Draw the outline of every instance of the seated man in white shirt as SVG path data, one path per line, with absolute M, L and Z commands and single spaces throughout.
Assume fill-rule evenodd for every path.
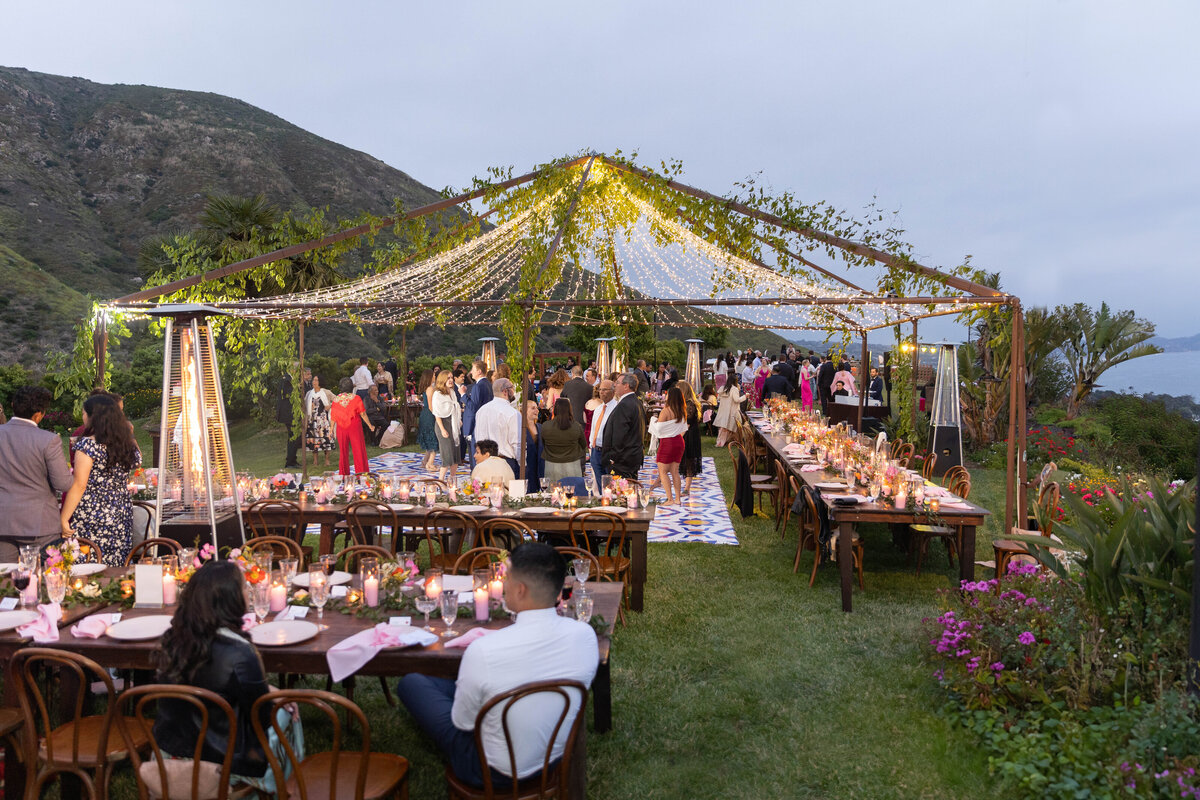
M 566 565 L 557 550 L 540 543 L 526 543 L 512 550 L 504 595 L 506 608 L 518 614 L 516 624 L 480 638 L 466 647 L 456 681 L 412 673 L 399 680 L 398 695 L 421 728 L 431 737 L 460 780 L 482 788 L 483 777 L 473 733 L 477 713 L 490 698 L 527 683 L 546 680 L 575 680 L 590 686 L 598 666 L 598 643 L 590 626 L 568 617 L 559 617 L 555 608 L 566 574 Z M 515 705 L 507 717 L 520 780 L 538 773 L 561 705 L 552 700 L 541 706 L 537 697 Z M 481 739 L 496 789 L 511 788 L 508 750 L 497 707 L 485 720 Z M 582 711 L 579 698 L 573 698 L 571 712 L 554 741 L 554 761 L 560 760 L 574 715 Z
M 498 444 L 492 440 L 484 439 L 476 442 L 475 453 L 476 466 L 471 473 L 471 480 L 483 483 L 498 484 L 507 488 L 510 481 L 515 480 L 515 475 L 511 467 L 505 459 L 498 457 Z

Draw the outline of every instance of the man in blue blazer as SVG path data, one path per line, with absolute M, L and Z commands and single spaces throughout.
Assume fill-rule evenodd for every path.
M 465 401 L 462 419 L 462 433 L 469 440 L 470 444 L 467 450 L 470 467 L 473 469 L 475 465 L 474 451 L 475 447 L 475 419 L 477 411 L 494 398 L 491 381 L 487 376 L 487 367 L 483 360 L 478 359 L 473 362 L 470 373 L 474 382 L 470 388 Z

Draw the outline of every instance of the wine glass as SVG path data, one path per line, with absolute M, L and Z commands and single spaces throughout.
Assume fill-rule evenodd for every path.
M 324 554 L 319 557 L 320 564 L 324 574 L 327 577 L 331 577 L 335 571 L 337 559 L 336 555 L 332 554 Z
M 446 629 L 442 635 L 448 637 L 454 635 L 452 627 L 457 617 L 458 603 L 458 594 L 457 590 L 452 589 L 441 592 L 440 604 L 443 621 L 445 623 Z
M 270 584 L 265 578 L 257 582 L 250 584 L 251 602 L 259 624 L 262 624 L 269 610 L 269 596 Z
M 580 584 L 585 584 L 590 575 L 590 560 L 583 558 L 576 558 L 572 560 L 572 564 L 576 578 Z
M 547 477 L 542 477 L 539 479 L 541 491 L 543 494 L 546 493 L 549 487 L 549 481 Z
M 424 617 L 424 631 L 434 632 L 429 623 L 429 614 L 438 607 L 438 598 L 430 597 L 423 593 L 418 593 L 414 599 L 415 604 L 417 611 L 423 613 Z
M 576 619 L 581 622 L 588 623 L 592 617 L 594 605 L 593 597 L 582 586 L 575 598 L 575 609 Z
M 595 497 L 598 493 L 595 478 L 590 472 L 585 478 L 585 486 L 590 496 Z
M 46 572 L 46 586 L 48 597 L 51 603 L 61 604 L 65 598 L 67 578 L 61 571 L 55 570 Z
M 23 609 L 29 605 L 30 597 L 26 593 L 34 574 L 33 570 L 29 569 L 26 565 L 22 564 L 12 573 L 12 579 L 14 587 L 18 590 L 20 598 L 20 604 Z
M 318 620 L 323 620 L 323 610 L 328 598 L 328 580 L 323 570 L 317 566 L 313 566 L 309 572 L 309 590 L 310 602 L 318 611 Z
M 290 558 L 284 558 L 279 561 L 281 575 L 285 585 L 290 588 L 297 574 L 299 563 L 298 559 L 292 557 Z

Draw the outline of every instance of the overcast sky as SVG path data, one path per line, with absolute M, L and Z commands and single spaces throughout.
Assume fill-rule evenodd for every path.
M 245 100 L 329 139 L 367 152 L 437 188 L 463 185 L 493 165 L 531 166 L 580 149 L 638 151 L 644 164 L 678 157 L 688 182 L 725 195 L 735 182 L 758 172 L 776 190 L 858 211 L 874 197 L 895 212 L 921 262 L 951 267 L 971 253 L 975 265 L 1003 273 L 1003 286 L 1031 305 L 1081 301 L 1135 309 L 1167 337 L 1200 333 L 1196 311 L 1200 266 L 1191 238 L 1200 222 L 1200 2 L 772 2 L 438 3 L 228 2 L 9 3 L 0 30 L 0 64 L 106 82 L 142 84 L 216 92 Z

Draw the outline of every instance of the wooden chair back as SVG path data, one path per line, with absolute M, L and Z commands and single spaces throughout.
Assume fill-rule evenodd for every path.
M 301 545 L 305 531 L 302 509 L 297 501 L 279 499 L 281 500 L 261 500 L 253 502 L 243 513 L 243 518 L 250 531 L 251 538 L 270 537 L 284 537 Z
M 590 562 L 589 580 L 600 575 L 602 570 L 601 564 L 599 560 L 594 554 L 584 548 L 565 546 L 556 546 L 555 549 L 565 560 L 569 568 L 574 559 L 584 559 Z
M 1050 481 L 1041 486 L 1039 501 L 1036 507 L 1039 532 L 1048 538 L 1052 535 L 1055 522 L 1055 514 L 1060 498 L 1060 485 L 1056 482 Z
M 889 443 L 889 455 L 893 460 L 897 458 L 897 451 L 905 444 L 902 438 L 896 438 Z
M 470 549 L 460 555 L 452 571 L 445 574 L 466 575 L 471 575 L 475 569 L 483 569 L 495 561 L 499 561 L 501 556 L 504 551 L 500 548 L 484 546 Z
M 147 800 L 152 797 L 173 798 L 214 798 L 224 800 L 228 797 L 233 756 L 235 751 L 238 727 L 236 714 L 230 704 L 221 696 L 207 689 L 184 685 L 162 684 L 148 684 L 132 688 L 122 693 L 121 702 L 132 709 L 132 715 L 121 728 L 132 761 L 140 799 Z M 190 758 L 174 758 L 163 752 L 152 734 L 155 707 L 164 702 L 188 707 L 193 719 L 198 721 L 198 736 Z M 223 761 L 219 763 L 201 760 L 211 718 L 223 715 L 228 736 Z M 150 742 L 149 757 L 143 758 L 134 744 L 138 740 Z M 140 732 L 140 737 L 131 736 L 132 732 Z
M 925 456 L 922 467 L 921 474 L 926 481 L 932 480 L 934 471 L 938 457 L 936 452 L 930 452 Z
M 596 508 L 588 508 L 574 512 L 569 521 L 568 534 L 571 546 L 584 549 L 598 556 L 621 555 L 624 551 L 628 533 L 624 519 L 615 513 Z M 614 574 L 608 574 L 606 570 L 607 580 L 614 581 L 618 579 Z
M 477 526 L 475 519 L 464 512 L 443 508 L 434 508 L 425 513 L 422 526 L 428 549 L 430 565 L 439 567 L 448 572 L 452 572 L 465 544 L 468 548 L 475 542 Z
M 146 501 L 134 500 L 132 504 L 133 508 L 133 523 L 132 538 L 135 545 L 143 540 L 155 537 L 157 533 L 157 525 L 155 504 Z
M 161 557 L 165 555 L 177 555 L 181 547 L 180 543 L 172 539 L 160 538 L 148 538 L 137 544 L 131 550 L 125 561 L 126 566 L 136 563 L 144 557 Z
M 964 500 L 968 499 L 972 488 L 970 477 L 964 474 L 956 477 L 954 481 L 949 486 L 951 493 L 960 497 Z
M 778 499 L 780 509 L 786 508 L 785 503 L 790 505 L 795 495 L 792 486 L 792 482 L 788 479 L 791 477 L 788 469 L 784 466 L 783 462 L 777 459 L 774 464 L 779 495 Z
M 360 558 L 369 557 L 378 559 L 380 563 L 393 560 L 393 554 L 385 548 L 374 545 L 354 544 L 339 551 L 335 557 L 336 563 L 344 565 L 343 569 L 352 575 L 358 572 L 358 563 Z
M 298 543 L 289 538 L 278 536 L 260 536 L 246 540 L 244 547 L 254 551 L 264 548 L 270 549 L 276 558 L 296 558 L 298 562 L 298 572 L 304 572 L 307 568 L 303 551 Z
M 493 518 L 485 521 L 478 528 L 478 543 L 482 546 L 511 550 L 523 542 L 536 539 L 536 533 L 530 526 L 521 521 L 509 518 Z
M 474 735 L 480 758 L 484 784 L 482 796 L 475 790 L 460 792 L 460 783 L 450 769 L 446 770 L 452 796 L 479 796 L 488 798 L 510 796 L 514 798 L 557 798 L 566 796 L 573 753 L 583 721 L 588 695 L 588 688 L 578 681 L 558 680 L 529 683 L 497 695 L 484 704 L 476 716 Z M 506 745 L 510 774 L 517 775 L 517 764 L 510 719 L 514 708 L 520 708 L 523 699 L 540 697 L 539 708 L 545 708 L 546 715 L 556 714 L 553 728 L 549 729 L 545 742 L 536 743 L 545 748 L 541 770 L 533 784 L 522 787 L 514 783 L 512 794 L 495 789 L 484 749 L 484 725 L 489 716 L 498 714 Z M 552 769 L 554 744 L 564 726 L 569 730 L 558 766 Z
M 914 445 L 911 443 L 902 443 L 898 445 L 894 452 L 894 459 L 899 462 L 902 467 L 907 468 L 908 464 L 912 457 L 915 449 Z
M 76 536 L 76 541 L 80 549 L 81 563 L 103 563 L 103 550 L 97 543 L 90 539 L 80 536 Z
M 954 465 L 947 470 L 942 479 L 942 484 L 949 489 L 959 477 L 965 477 L 969 482 L 970 478 L 969 471 L 961 465 Z
M 382 539 L 382 527 L 389 527 L 394 542 L 400 528 L 400 524 L 396 513 L 387 503 L 371 500 L 358 500 L 349 504 L 345 511 L 348 529 L 354 545 L 378 545 Z

